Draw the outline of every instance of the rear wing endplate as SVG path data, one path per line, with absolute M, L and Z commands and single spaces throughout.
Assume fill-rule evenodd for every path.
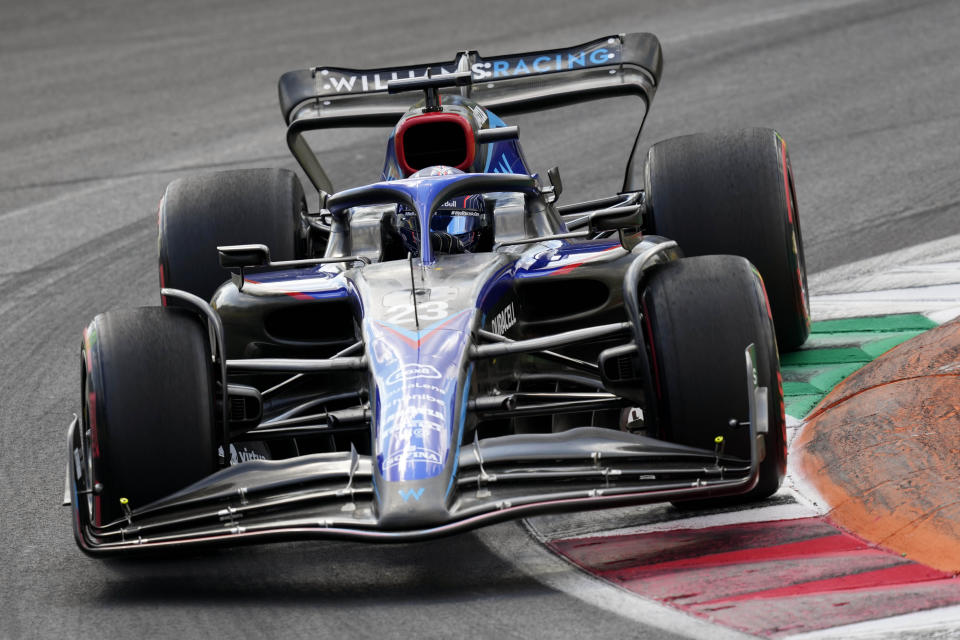
M 411 105 L 410 94 L 388 94 L 387 85 L 391 80 L 466 71 L 472 73 L 472 84 L 452 90 L 472 99 L 502 117 L 609 97 L 635 95 L 644 100 L 643 119 L 659 83 L 662 66 L 661 46 L 655 35 L 648 33 L 632 33 L 605 37 L 573 47 L 489 57 L 483 57 L 476 51 L 460 51 L 453 60 L 418 65 L 373 69 L 318 67 L 287 72 L 279 80 L 280 107 L 288 126 L 287 141 L 291 151 L 323 198 L 334 190 L 318 159 L 303 137 L 305 131 L 332 128 L 394 126 Z M 632 191 L 632 165 L 639 135 L 639 131 L 628 162 L 623 191 Z

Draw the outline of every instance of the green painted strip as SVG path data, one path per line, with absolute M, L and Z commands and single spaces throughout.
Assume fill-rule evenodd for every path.
M 785 412 L 792 417 L 799 419 L 803 419 L 820 401 L 824 396 L 824 394 L 799 396 L 791 398 L 785 404 Z
M 874 317 L 832 320 L 813 323 L 810 338 L 801 350 L 781 355 L 781 362 L 786 414 L 802 420 L 831 391 L 842 381 L 863 366 L 894 347 L 936 326 L 934 322 L 919 314 L 906 314 Z
M 844 379 L 859 369 L 863 365 L 859 363 L 854 364 L 838 365 L 827 369 L 809 379 L 809 383 L 821 392 L 825 393 L 831 390 Z
M 804 350 L 788 353 L 781 356 L 781 366 L 789 366 L 819 364 L 834 364 L 858 362 L 865 363 L 873 359 L 861 349 L 853 347 L 854 348 L 831 348 Z
M 867 343 L 862 347 L 863 351 L 874 358 L 879 356 L 896 346 L 924 332 L 922 331 L 914 331 L 912 332 L 905 332 L 889 337 Z
M 856 331 L 876 331 L 889 332 L 909 330 L 926 330 L 934 328 L 938 325 L 921 314 L 903 314 L 895 315 L 830 320 L 811 323 L 811 333 L 836 333 Z
M 806 382 L 800 382 L 783 380 L 783 388 L 784 396 L 788 398 L 790 397 L 814 394 L 821 394 L 822 390 L 811 384 Z

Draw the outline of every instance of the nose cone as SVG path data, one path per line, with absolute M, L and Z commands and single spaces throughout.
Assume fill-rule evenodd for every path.
M 446 487 L 443 477 L 439 476 L 434 478 L 421 481 L 405 482 L 385 482 L 382 490 L 378 489 L 377 506 L 380 525 L 387 529 L 423 529 L 438 525 L 446 521 L 449 516 L 448 502 L 445 497 Z
M 378 514 L 383 525 L 392 527 L 423 526 L 428 523 L 445 519 L 459 453 L 459 445 L 465 421 L 470 379 L 468 353 L 474 310 L 469 309 L 440 318 L 412 330 L 391 323 L 369 320 L 365 323 L 368 355 L 374 379 L 374 450 L 376 465 Z

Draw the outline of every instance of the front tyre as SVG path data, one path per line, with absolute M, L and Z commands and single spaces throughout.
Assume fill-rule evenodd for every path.
M 660 439 L 704 449 L 713 449 L 716 436 L 724 436 L 726 453 L 745 459 L 750 459 L 749 431 L 744 427 L 730 425 L 730 420 L 745 422 L 749 415 L 749 403 L 744 374 L 744 349 L 751 343 L 755 344 L 758 385 L 769 388 L 768 418 L 769 432 L 765 435 L 757 487 L 748 493 L 731 499 L 737 502 L 762 499 L 776 492 L 786 472 L 786 440 L 784 408 L 776 343 L 762 282 L 746 259 L 733 256 L 705 256 L 678 260 L 652 269 L 640 301 L 649 331 L 647 338 L 657 397 L 656 418 Z M 716 504 L 718 499 L 684 504 Z
M 97 316 L 85 330 L 82 352 L 82 422 L 84 441 L 83 485 L 87 491 L 90 522 L 100 527 L 122 517 L 121 497 L 133 508 L 140 507 L 168 495 L 212 473 L 217 468 L 214 447 L 214 380 L 207 327 L 192 312 L 178 308 L 147 307 L 113 311 Z

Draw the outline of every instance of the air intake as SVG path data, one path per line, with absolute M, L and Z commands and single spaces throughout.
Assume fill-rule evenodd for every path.
M 428 113 L 407 118 L 400 124 L 395 137 L 395 146 L 398 163 L 406 176 L 426 167 L 441 165 L 450 166 L 466 172 L 473 162 L 475 153 L 475 142 L 473 130 L 466 119 L 451 113 Z

